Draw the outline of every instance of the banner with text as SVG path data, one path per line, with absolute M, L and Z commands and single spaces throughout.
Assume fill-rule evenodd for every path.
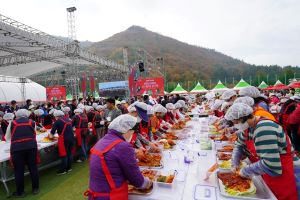
M 158 78 L 141 78 L 136 81 L 133 81 L 131 76 L 130 78 L 129 76 L 129 86 L 131 94 L 131 96 L 137 95 L 141 95 L 146 94 L 153 96 L 160 96 L 164 95 L 164 80 L 162 77 Z
M 46 87 L 47 102 L 48 101 L 65 100 L 66 100 L 66 87 L 64 86 L 50 86 Z

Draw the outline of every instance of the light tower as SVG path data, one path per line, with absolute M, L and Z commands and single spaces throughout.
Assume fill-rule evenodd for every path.
M 72 94 L 77 100 L 79 97 L 79 84 L 78 84 L 80 79 L 78 76 L 77 69 L 78 65 L 77 58 L 78 53 L 79 43 L 76 39 L 75 20 L 75 11 L 77 10 L 76 7 L 70 7 L 66 9 L 67 11 L 68 30 L 69 50 L 70 52 L 68 53 L 72 54 L 72 58 L 71 56 L 72 62 L 72 68 L 71 72 L 72 76 L 66 80 L 67 83 L 71 83 L 70 84 L 72 90 Z

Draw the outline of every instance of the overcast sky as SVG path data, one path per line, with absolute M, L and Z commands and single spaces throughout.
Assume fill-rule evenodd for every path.
M 273 64 L 286 65 L 300 65 L 300 0 L 0 0 L 0 13 L 38 29 L 54 35 L 67 36 L 67 18 L 66 7 L 77 6 L 76 17 L 76 24 L 77 38 L 81 40 L 100 41 L 133 25 L 138 25 L 148 29 L 190 44 L 210 48 L 252 64 L 262 64 L 269 65 Z

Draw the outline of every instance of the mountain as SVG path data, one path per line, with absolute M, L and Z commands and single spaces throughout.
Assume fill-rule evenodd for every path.
M 206 85 L 210 82 L 215 83 L 219 80 L 235 83 L 242 77 L 249 82 L 258 84 L 262 80 L 275 82 L 277 78 L 291 78 L 295 72 L 300 73 L 300 69 L 293 67 L 282 68 L 278 66 L 257 66 L 248 64 L 240 60 L 231 57 L 211 49 L 191 45 L 177 40 L 148 30 L 142 27 L 136 26 L 132 26 L 124 31 L 116 34 L 109 38 L 91 45 L 86 49 L 98 55 L 104 56 L 117 61 L 123 64 L 122 47 L 128 47 L 128 57 L 129 63 L 137 62 L 136 61 L 138 57 L 136 53 L 139 48 L 146 50 L 151 55 L 155 58 L 159 57 L 163 57 L 166 68 L 167 76 L 167 82 L 181 82 L 192 81 L 194 85 L 198 81 L 200 81 Z M 283 76 L 285 72 L 286 77 Z

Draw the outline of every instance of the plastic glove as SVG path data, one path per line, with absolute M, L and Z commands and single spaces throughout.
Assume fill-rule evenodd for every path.
M 104 121 L 100 121 L 100 125 L 104 125 L 106 123 Z

